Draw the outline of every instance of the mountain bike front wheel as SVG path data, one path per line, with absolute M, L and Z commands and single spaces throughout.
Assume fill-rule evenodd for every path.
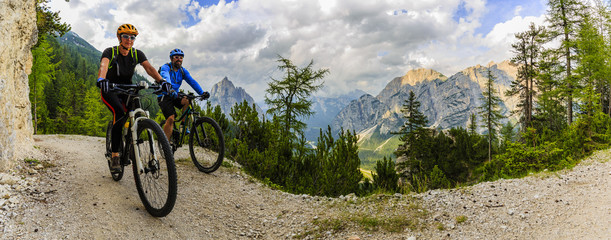
M 108 166 L 113 180 L 115 181 L 119 181 L 122 179 L 124 171 L 124 166 L 125 165 L 121 164 L 120 169 L 122 169 L 118 172 L 114 172 L 111 168 L 112 148 L 111 149 L 112 135 L 112 131 L 113 123 L 111 120 L 108 124 L 106 132 L 106 151 L 105 155 L 107 159 Z
M 193 125 L 191 130 L 189 142 L 190 155 L 193 162 L 198 169 L 199 170 L 206 173 L 211 173 L 218 169 L 222 163 L 224 156 L 224 139 L 222 131 L 218 123 L 211 118 L 207 117 L 201 117 L 196 120 Z
M 170 145 L 162 129 L 157 123 L 150 119 L 143 119 L 138 122 L 137 136 L 135 153 L 139 155 L 140 161 L 144 169 L 140 171 L 136 163 L 132 164 L 134 176 L 140 198 L 148 212 L 155 217 L 163 217 L 169 214 L 172 210 L 176 201 L 177 191 L 177 177 L 173 155 Z

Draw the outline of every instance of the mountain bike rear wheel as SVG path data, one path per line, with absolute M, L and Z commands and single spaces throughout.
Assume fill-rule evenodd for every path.
M 106 151 L 105 155 L 107 159 L 108 166 L 113 180 L 118 181 L 122 179 L 124 172 L 124 167 L 122 164 L 120 168 L 120 172 L 113 172 L 111 168 L 112 148 L 111 149 L 112 135 L 112 131 L 113 123 L 111 120 L 108 124 L 106 132 Z
M 211 173 L 218 169 L 222 163 L 224 156 L 224 137 L 221 129 L 217 122 L 208 117 L 201 117 L 196 120 L 192 127 L 189 142 L 189 146 L 191 158 L 196 167 L 201 171 L 207 173 Z
M 144 170 L 140 172 L 136 163 L 132 164 L 134 176 L 140 198 L 148 212 L 155 217 L 163 217 L 169 214 L 172 210 L 176 201 L 177 189 L 177 177 L 173 155 L 170 145 L 162 129 L 157 123 L 150 119 L 138 120 L 138 128 L 135 153 L 139 155 L 141 164 L 143 165 Z

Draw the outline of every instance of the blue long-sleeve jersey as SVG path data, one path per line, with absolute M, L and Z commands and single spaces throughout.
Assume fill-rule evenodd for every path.
M 198 82 L 194 80 L 186 68 L 182 67 L 182 70 L 174 71 L 173 72 L 170 66 L 170 63 L 162 65 L 160 72 L 160 75 L 165 79 L 172 85 L 172 89 L 178 92 L 183 80 L 184 80 L 200 95 L 204 93 Z M 184 76 L 182 75 L 184 71 Z

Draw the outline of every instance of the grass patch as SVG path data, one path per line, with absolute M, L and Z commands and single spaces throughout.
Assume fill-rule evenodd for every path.
M 174 160 L 176 161 L 175 162 L 176 164 L 187 165 L 190 163 L 192 163 L 191 159 L 189 158 L 190 159 L 184 158 L 178 158 Z
M 346 222 L 341 220 L 342 219 L 325 219 L 321 220 L 314 220 L 314 224 L 318 226 L 319 226 L 319 230 L 322 232 L 332 231 L 334 232 L 338 232 L 343 230 L 347 227 L 347 223 Z
M 25 160 L 24 158 L 24 162 L 30 165 L 36 165 L 40 163 L 40 161 L 36 159 L 32 159 L 26 158 Z
M 36 166 L 40 164 L 42 165 L 43 169 L 49 168 L 56 167 L 56 165 L 48 161 L 41 161 L 37 159 L 33 159 L 27 158 L 23 160 L 25 161 L 24 162 L 29 165 L 28 166 L 32 167 Z
M 312 221 L 314 227 L 311 229 L 305 229 L 304 234 L 300 235 L 299 238 L 305 238 L 309 237 L 318 238 L 329 232 L 335 233 L 356 230 L 367 232 L 386 232 L 399 233 L 403 232 L 407 229 L 414 230 L 426 228 L 422 223 L 428 212 L 420 206 L 416 199 L 409 197 L 397 197 L 392 195 L 380 194 L 365 197 L 357 198 L 353 201 L 336 199 L 326 204 L 327 209 L 321 209 L 322 213 L 318 216 L 328 216 L 323 219 L 316 219 Z
M 234 166 L 231 162 L 227 161 L 222 161 L 221 166 L 222 167 L 229 168 L 233 168 Z
M 456 220 L 456 224 L 457 222 L 458 224 L 466 222 L 467 218 L 466 216 L 462 215 L 458 216 L 457 216 L 455 220 Z
M 366 231 L 377 231 L 384 221 L 384 220 L 375 216 L 363 215 L 359 216 L 355 216 L 350 220 L 355 223 Z

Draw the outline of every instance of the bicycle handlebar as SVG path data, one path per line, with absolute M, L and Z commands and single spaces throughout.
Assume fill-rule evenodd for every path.
M 156 90 L 152 93 L 155 94 L 160 94 L 161 92 L 161 85 L 153 84 L 154 85 L 150 85 L 146 82 L 142 81 L 137 84 L 125 84 L 111 83 L 109 84 L 111 92 L 112 91 L 117 91 L 129 94 L 131 94 L 132 90 L 135 94 L 136 93 L 141 90 L 146 89 L 151 89 Z
M 192 93 L 187 94 L 182 92 L 178 92 L 178 98 L 187 97 L 187 99 L 191 100 L 195 99 L 206 100 L 210 97 L 209 96 L 205 98 L 204 97 L 203 95 L 196 95 Z

